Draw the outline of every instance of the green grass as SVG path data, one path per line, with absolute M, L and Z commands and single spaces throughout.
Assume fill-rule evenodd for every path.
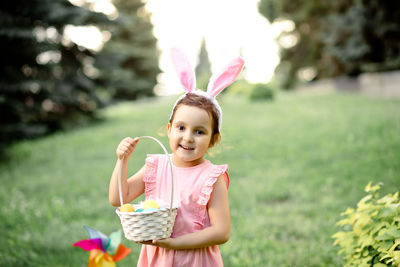
M 370 181 L 384 183 L 382 194 L 400 190 L 400 100 L 377 99 L 347 94 L 312 95 L 306 94 L 278 95 L 277 101 L 249 103 L 245 100 L 225 97 L 220 102 L 224 110 L 222 141 L 212 152 L 211 162 L 230 164 L 231 185 L 229 190 L 232 222 L 231 240 L 220 247 L 226 266 L 343 266 L 331 235 L 339 229 L 334 224 L 340 217 L 340 213 L 350 206 L 354 207 L 358 200 L 365 195 L 363 188 Z M 108 234 L 121 228 L 117 215 L 108 202 L 108 181 L 116 160 L 115 147 L 124 136 L 156 135 L 167 145 L 167 137 L 157 135 L 164 131 L 162 127 L 168 119 L 173 99 L 159 99 L 115 106 L 103 111 L 104 122 L 70 132 L 57 134 L 40 140 L 23 142 L 13 146 L 6 161 L 0 164 L 0 233 L 0 266 L 86 266 L 88 253 L 71 245 L 77 241 L 88 237 L 82 225 L 88 225 Z M 162 150 L 153 142 L 144 140 L 138 146 L 130 165 L 131 172 L 140 168 L 147 153 L 158 153 Z M 141 246 L 124 239 L 123 243 L 134 251 L 117 266 L 135 266 Z

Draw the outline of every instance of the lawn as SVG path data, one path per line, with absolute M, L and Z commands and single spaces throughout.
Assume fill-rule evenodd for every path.
M 220 247 L 225 266 L 343 266 L 331 236 L 339 229 L 334 225 L 340 218 L 340 213 L 348 207 L 353 207 L 365 194 L 363 188 L 370 181 L 383 183 L 382 194 L 400 190 L 400 101 L 340 93 L 320 94 L 280 94 L 273 102 L 254 102 L 227 96 L 220 101 L 224 111 L 222 137 L 221 143 L 209 153 L 208 159 L 218 164 L 229 163 L 231 182 L 229 192 L 232 222 L 231 240 Z M 89 126 L 38 140 L 22 142 L 13 146 L 5 160 L 0 163 L 0 233 L 0 266 L 86 266 L 88 253 L 71 245 L 77 241 L 88 237 L 82 225 L 87 225 L 108 234 L 121 228 L 115 209 L 108 204 L 108 181 L 116 162 L 115 149 L 120 140 L 127 136 L 153 135 L 167 144 L 165 127 L 174 99 L 166 98 L 121 104 L 102 111 L 103 121 Z M 153 142 L 144 139 L 138 146 L 128 168 L 133 172 L 142 166 L 146 153 L 160 153 L 161 149 Z M 117 266 L 135 266 L 140 246 L 125 239 L 123 243 L 134 251 Z

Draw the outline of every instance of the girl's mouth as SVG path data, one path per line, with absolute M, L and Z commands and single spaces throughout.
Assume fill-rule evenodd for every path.
M 187 151 L 189 151 L 194 150 L 194 148 L 188 147 L 181 145 L 178 146 Z

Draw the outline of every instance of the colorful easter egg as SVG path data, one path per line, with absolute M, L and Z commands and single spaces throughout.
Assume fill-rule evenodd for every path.
M 149 199 L 150 200 L 146 200 L 143 204 L 143 208 L 144 210 L 152 208 L 157 209 L 159 209 L 159 206 L 155 200 Z
M 130 204 L 125 204 L 120 207 L 120 212 L 133 212 L 135 211 L 134 207 Z

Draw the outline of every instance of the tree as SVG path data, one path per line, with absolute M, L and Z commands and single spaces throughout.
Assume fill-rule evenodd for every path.
M 201 44 L 198 63 L 195 69 L 197 87 L 202 89 L 206 89 L 207 86 L 210 78 L 211 78 L 211 66 L 208 55 L 205 39 L 203 37 Z
M 0 112 L 3 114 L 0 119 L 0 151 L 4 149 L 11 141 L 23 138 L 31 138 L 52 132 L 70 123 L 76 124 L 82 118 L 93 116 L 95 109 L 101 104 L 96 94 L 96 86 L 85 73 L 84 68 L 85 60 L 92 56 L 91 52 L 66 40 L 63 34 L 66 25 L 83 25 L 91 23 L 107 22 L 109 20 L 102 14 L 92 12 L 86 9 L 74 6 L 66 0 L 34 0 L 28 1 L 16 0 L 3 2 L 0 6 L 0 47 L 2 62 L 0 69 Z
M 380 2 L 375 1 L 357 0 L 350 5 L 345 1 L 339 1 L 335 6 L 334 13 L 327 18 L 327 23 L 330 25 L 328 33 L 323 40 L 325 48 L 328 52 L 337 62 L 336 67 L 340 73 L 352 75 L 357 75 L 364 72 L 376 72 L 400 69 L 400 2 L 395 0 L 391 0 Z
M 115 0 L 114 3 L 118 10 L 119 14 L 118 18 L 110 29 L 112 36 L 110 41 L 106 43 L 103 49 L 96 58 L 95 66 L 100 69 L 99 83 L 113 93 L 113 97 L 117 99 L 136 99 L 139 97 L 155 95 L 153 89 L 157 82 L 157 75 L 161 72 L 158 65 L 159 57 L 159 52 L 156 45 L 157 41 L 152 32 L 153 28 L 150 18 L 150 13 L 147 12 L 144 6 L 144 2 L 140 0 L 133 0 L 129 1 L 121 0 Z
M 360 0 L 319 1 L 315 0 L 306 1 L 269 0 L 260 0 L 259 5 L 259 12 L 265 16 L 271 23 L 281 20 L 292 20 L 295 26 L 293 30 L 282 34 L 281 39 L 290 36 L 295 40 L 291 46 L 280 44 L 281 52 L 281 61 L 275 72 L 283 74 L 283 85 L 288 88 L 292 87 L 298 78 L 298 73 L 307 68 L 312 68 L 315 72 L 315 79 L 347 75 L 357 75 L 363 72 L 400 69 L 400 3 L 395 0 L 382 1 Z

